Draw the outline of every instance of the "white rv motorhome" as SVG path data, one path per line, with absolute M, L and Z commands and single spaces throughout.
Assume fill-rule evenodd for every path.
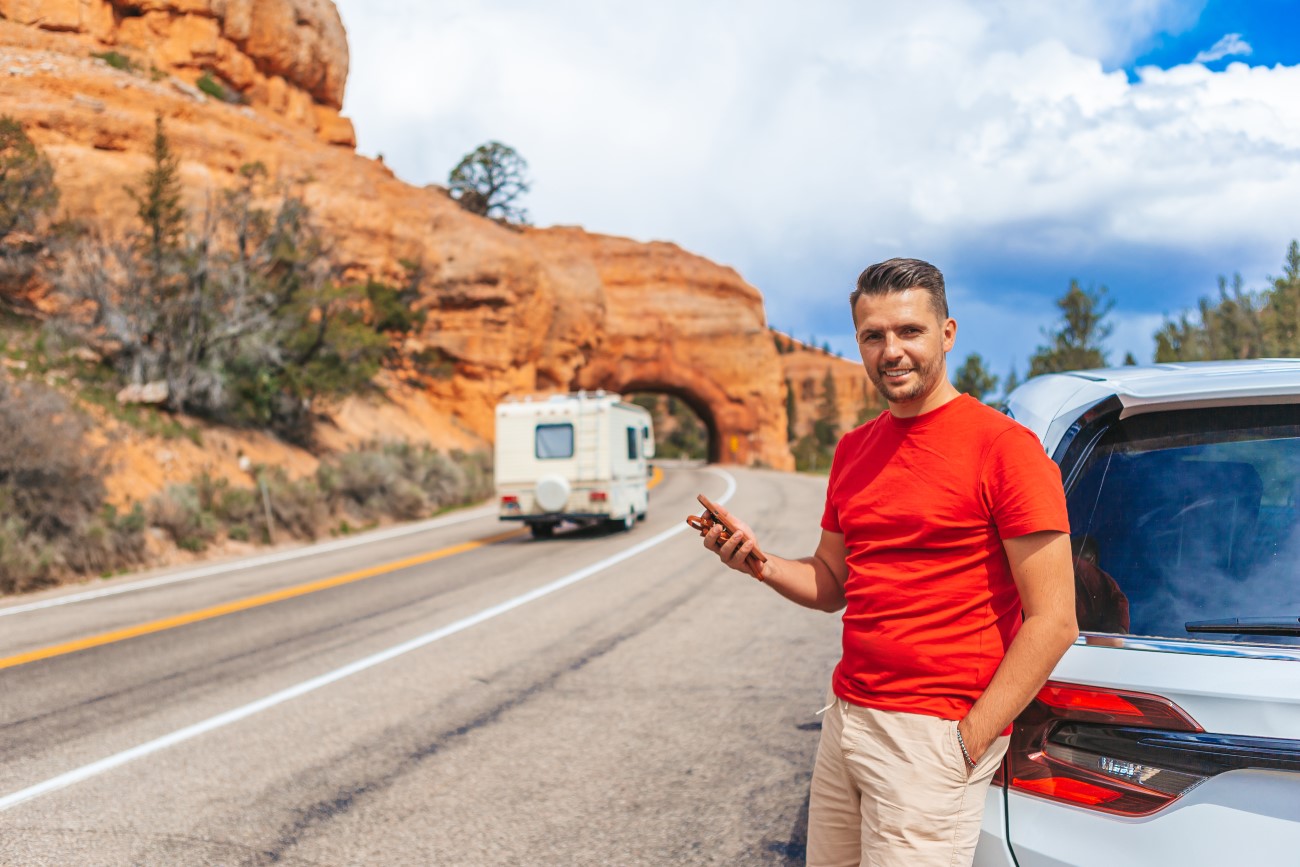
M 654 440 L 650 414 L 644 408 L 623 401 L 621 396 L 598 391 L 533 399 L 511 399 L 496 406 L 495 477 L 501 520 L 526 522 L 534 537 L 549 537 L 562 520 L 583 523 L 607 522 L 628 530 L 648 512 L 648 459 L 654 456 Z

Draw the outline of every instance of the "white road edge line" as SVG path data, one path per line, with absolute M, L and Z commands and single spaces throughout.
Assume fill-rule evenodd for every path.
M 0 812 L 41 796 L 84 781 L 115 768 L 254 715 L 477 625 L 590 577 L 614 565 L 637 555 L 688 529 L 684 522 L 677 525 L 621 552 L 533 590 L 418 637 L 252 702 L 0 798 Z M 706 466 L 705 470 L 718 475 L 727 481 L 727 490 L 717 502 L 724 505 L 737 490 L 734 477 L 722 470 Z
M 461 523 L 496 514 L 496 506 L 486 506 L 462 513 L 432 519 L 409 525 L 374 531 L 364 534 L 283 551 L 157 577 L 101 589 L 51 598 L 35 602 L 0 608 L 0 617 L 12 615 L 110 596 L 302 558 L 414 534 Z

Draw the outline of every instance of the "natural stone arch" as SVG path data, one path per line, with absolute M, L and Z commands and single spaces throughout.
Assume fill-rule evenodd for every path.
M 674 394 L 687 402 L 710 430 L 710 461 L 793 469 L 787 438 L 783 370 L 765 321 L 761 295 L 731 270 L 665 243 L 643 243 L 567 229 L 527 231 L 524 237 L 536 244 L 544 262 L 538 303 L 549 297 L 551 308 L 546 339 L 532 368 L 535 378 L 564 390 L 601 388 L 616 392 L 650 391 Z
M 720 463 L 722 458 L 723 444 L 712 408 L 696 394 L 687 388 L 658 382 L 634 380 L 608 389 L 626 395 L 635 394 L 661 394 L 671 396 L 683 401 L 700 420 L 706 429 L 707 443 L 706 457 L 709 463 Z

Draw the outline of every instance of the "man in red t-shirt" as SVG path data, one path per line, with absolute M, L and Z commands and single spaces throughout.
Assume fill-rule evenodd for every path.
M 947 376 L 946 355 L 953 347 L 957 326 L 948 313 L 943 277 L 934 266 L 915 259 L 893 259 L 865 269 L 850 299 L 858 345 L 868 377 L 890 405 L 886 413 L 843 436 L 836 450 L 829 480 L 820 542 L 813 556 L 792 560 L 768 555 L 758 578 L 797 604 L 830 612 L 843 609 L 843 655 L 834 673 L 811 787 L 808 829 L 809 865 L 958 865 L 972 862 L 989 781 L 1005 752 L 1012 721 L 1034 696 L 1077 634 L 1068 521 L 1060 474 L 1030 430 L 954 389 Z M 732 568 L 748 572 L 744 560 L 758 547 L 752 529 L 729 514 L 739 530 L 721 546 L 717 526 L 706 535 L 704 544 Z

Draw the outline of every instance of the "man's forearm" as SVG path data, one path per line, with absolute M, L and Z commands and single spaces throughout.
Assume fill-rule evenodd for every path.
M 761 574 L 761 579 L 782 596 L 802 606 L 832 613 L 844 607 L 845 601 L 842 589 L 828 565 L 816 556 L 792 560 L 769 555 Z
M 964 743 L 976 761 L 1034 697 L 1048 678 L 1056 664 L 1079 634 L 1072 620 L 1060 620 L 1044 616 L 1025 620 L 985 692 L 976 702 L 965 719 L 960 722 L 960 730 Z

